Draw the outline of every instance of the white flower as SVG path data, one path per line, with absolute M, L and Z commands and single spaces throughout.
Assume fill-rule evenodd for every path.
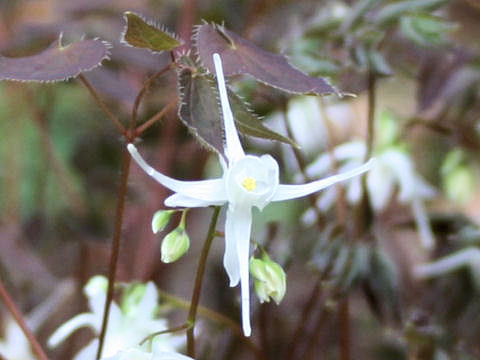
M 36 359 L 31 350 L 30 345 L 28 341 L 23 332 L 14 319 L 9 316 L 5 317 L 4 334 L 3 339 L 0 339 L 0 358 L 3 358 L 11 360 L 31 360 Z
M 376 165 L 367 175 L 367 189 L 371 206 L 375 212 L 382 212 L 389 203 L 396 189 L 398 189 L 397 200 L 401 203 L 410 205 L 425 249 L 430 248 L 435 244 L 423 204 L 423 200 L 431 198 L 435 195 L 435 190 L 416 173 L 413 162 L 407 152 L 397 146 L 390 146 L 375 154 Z M 354 141 L 337 146 L 333 151 L 333 155 L 339 164 L 339 170 L 344 171 L 354 168 L 363 162 L 366 152 L 366 143 L 359 141 Z M 333 168 L 331 154 L 323 154 L 307 167 L 306 171 L 308 176 L 323 176 Z M 346 197 L 350 203 L 358 203 L 362 195 L 361 182 L 359 178 L 354 178 L 347 184 Z M 336 197 L 336 188 L 332 187 L 320 196 L 316 205 L 323 211 L 328 209 L 334 204 Z
M 121 308 L 113 301 L 111 305 L 109 319 L 101 358 L 115 355 L 119 351 L 124 350 L 137 345 L 146 337 L 151 334 L 168 328 L 167 320 L 155 317 L 158 304 L 158 294 L 154 284 L 150 282 L 145 285 L 135 285 L 134 291 L 125 298 Z M 91 312 L 77 315 L 59 327 L 48 340 L 49 347 L 55 347 L 66 339 L 72 333 L 81 327 L 90 327 L 96 335 L 100 334 L 108 281 L 103 276 L 96 276 L 91 279 L 83 289 L 88 299 Z M 165 351 L 174 351 L 177 345 L 181 345 L 174 336 L 167 334 L 155 337 L 153 344 L 154 349 Z M 94 359 L 97 351 L 99 341 L 96 337 L 85 347 L 76 354 L 73 360 L 87 360 Z
M 106 358 L 103 360 L 193 360 L 192 358 L 175 352 L 156 351 L 150 352 L 137 347 L 123 350 L 111 357 Z
M 224 171 L 222 178 L 199 181 L 181 181 L 165 176 L 148 165 L 139 154 L 133 144 L 128 144 L 128 149 L 135 160 L 144 171 L 164 186 L 176 193 L 165 199 L 165 205 L 172 207 L 204 207 L 214 205 L 228 204 L 227 208 L 225 230 L 225 250 L 223 263 L 230 280 L 230 286 L 236 286 L 240 281 L 241 287 L 242 317 L 243 330 L 246 337 L 251 333 L 249 310 L 249 250 L 252 216 L 252 207 L 256 207 L 261 210 L 270 202 L 297 198 L 308 195 L 323 189 L 331 185 L 358 175 L 370 169 L 372 165 L 371 161 L 345 173 L 333 176 L 302 185 L 285 185 L 279 184 L 279 168 L 277 162 L 269 155 L 256 156 L 245 154 L 240 142 L 233 118 L 228 99 L 220 56 L 213 54 L 224 122 L 225 136 L 225 158 L 219 157 Z

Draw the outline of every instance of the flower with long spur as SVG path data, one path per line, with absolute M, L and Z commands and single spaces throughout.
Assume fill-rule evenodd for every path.
M 224 153 L 225 157 L 220 156 L 220 162 L 223 168 L 223 177 L 216 179 L 197 181 L 180 181 L 166 176 L 155 170 L 144 161 L 133 144 L 128 144 L 128 149 L 133 158 L 144 171 L 164 186 L 175 192 L 165 200 L 165 205 L 171 207 L 202 207 L 227 204 L 225 231 L 225 250 L 223 263 L 230 280 L 230 286 L 236 286 L 240 281 L 241 289 L 242 321 L 244 336 L 250 336 L 251 330 L 249 308 L 249 250 L 252 219 L 252 208 L 256 207 L 261 211 L 269 202 L 293 199 L 309 195 L 336 183 L 364 173 L 372 167 L 372 160 L 350 171 L 302 185 L 287 185 L 279 184 L 279 165 L 270 155 L 255 156 L 245 154 L 241 144 L 239 138 L 228 99 L 221 59 L 217 53 L 213 57 L 216 72 L 224 123 L 225 139 Z

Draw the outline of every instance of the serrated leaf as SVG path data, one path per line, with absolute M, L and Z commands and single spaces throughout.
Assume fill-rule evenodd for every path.
M 194 74 L 188 69 L 184 69 L 179 72 L 178 78 L 179 80 L 180 104 L 178 114 L 183 123 L 187 126 L 202 144 L 206 145 L 209 149 L 217 152 L 223 154 L 223 129 L 217 93 L 214 82 L 210 78 L 198 74 Z
M 228 90 L 228 93 L 237 128 L 242 134 L 265 139 L 279 141 L 290 145 L 299 148 L 299 145 L 292 140 L 271 130 L 264 126 L 260 119 L 253 113 L 249 109 L 242 99 L 232 91 Z
M 5 80 L 43 82 L 63 81 L 77 76 L 83 72 L 89 71 L 100 65 L 103 60 L 109 57 L 109 44 L 98 39 L 83 40 L 64 46 L 61 44 L 62 36 L 42 52 L 32 56 L 15 58 L 11 58 L 0 56 L 0 80 Z
M 158 53 L 164 51 L 169 51 L 174 49 L 182 44 L 176 37 L 154 23 L 148 22 L 138 15 L 128 11 L 124 13 L 124 18 L 126 22 L 122 38 L 122 42 L 133 47 L 148 49 L 155 53 Z
M 288 92 L 303 94 L 312 94 L 323 95 L 337 92 L 327 81 L 319 77 L 311 77 L 292 66 L 284 56 L 267 52 L 232 32 L 219 25 L 204 24 L 196 28 L 196 47 L 200 58 L 203 64 L 210 72 L 214 73 L 214 67 L 212 57 L 213 53 L 219 53 L 222 58 L 225 76 L 237 74 L 248 74 L 266 84 Z
M 199 139 L 203 143 L 212 150 L 223 153 L 223 120 L 221 116 L 218 100 L 218 92 L 214 82 L 210 76 L 202 75 L 197 73 L 193 74 L 190 69 L 182 69 L 179 74 L 179 84 L 181 103 L 179 110 L 179 117 Z M 279 141 L 298 147 L 295 142 L 265 127 L 262 123 L 248 108 L 242 99 L 230 90 L 228 92 L 236 125 L 239 131 L 245 135 Z

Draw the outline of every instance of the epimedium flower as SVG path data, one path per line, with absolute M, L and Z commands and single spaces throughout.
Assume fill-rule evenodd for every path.
M 106 335 L 102 353 L 102 358 L 114 356 L 118 352 L 138 345 L 144 338 L 153 333 L 168 328 L 167 320 L 157 317 L 158 295 L 156 287 L 151 281 L 146 284 L 134 284 L 125 289 L 121 304 L 112 301 Z M 84 292 L 87 297 L 91 312 L 84 313 L 77 315 L 59 327 L 49 338 L 47 344 L 52 348 L 57 346 L 79 328 L 88 327 L 94 331 L 96 335 L 100 333 L 108 281 L 104 276 L 93 276 L 84 288 Z M 183 337 L 179 338 L 168 334 L 155 337 L 152 343 L 152 348 L 156 351 L 174 352 L 177 347 L 183 345 Z M 74 360 L 94 360 L 98 346 L 98 338 L 94 338 L 90 343 L 75 355 Z
M 302 197 L 319 191 L 335 183 L 349 179 L 365 172 L 371 168 L 372 160 L 358 167 L 347 172 L 301 185 L 285 185 L 279 183 L 279 166 L 275 159 L 269 155 L 258 156 L 245 154 L 239 138 L 228 99 L 221 59 L 218 54 L 213 54 L 224 124 L 225 137 L 224 156 L 218 156 L 223 169 L 223 177 L 216 179 L 193 181 L 182 181 L 171 178 L 155 170 L 144 161 L 133 144 L 128 144 L 128 149 L 133 158 L 146 173 L 164 186 L 175 192 L 165 200 L 165 205 L 171 207 L 202 207 L 227 204 L 225 227 L 225 249 L 223 263 L 229 278 L 231 287 L 241 284 L 242 321 L 244 336 L 250 336 L 251 332 L 249 309 L 249 250 L 252 219 L 252 208 L 257 207 L 260 211 L 270 202 L 287 200 Z
M 430 249 L 434 246 L 435 242 L 423 202 L 433 197 L 436 193 L 433 187 L 426 182 L 417 172 L 410 155 L 406 149 L 400 145 L 394 144 L 385 144 L 375 149 L 376 166 L 366 175 L 366 185 L 372 209 L 377 213 L 381 213 L 387 206 L 395 195 L 399 203 L 410 206 L 420 237 L 422 244 L 426 249 Z M 361 141 L 352 141 L 339 145 L 332 150 L 340 171 L 346 171 L 359 165 L 364 159 L 367 149 L 365 142 Z M 330 153 L 324 153 L 305 169 L 308 176 L 322 176 L 333 169 L 333 159 Z M 346 198 L 349 203 L 356 204 L 361 200 L 362 192 L 361 180 L 357 178 L 349 181 L 346 185 Z M 326 211 L 334 204 L 337 196 L 337 189 L 332 187 L 319 196 L 316 206 L 322 211 Z M 314 212 L 311 208 L 304 216 L 305 223 L 310 223 Z

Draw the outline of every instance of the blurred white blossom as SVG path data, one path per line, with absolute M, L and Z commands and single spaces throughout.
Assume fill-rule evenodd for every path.
M 168 329 L 167 320 L 157 317 L 158 295 L 156 287 L 151 281 L 146 284 L 139 284 L 133 285 L 125 292 L 120 306 L 113 301 L 111 305 L 108 324 L 102 352 L 102 358 L 114 356 L 118 352 L 138 345 L 144 338 L 153 333 Z M 98 336 L 101 330 L 108 280 L 102 276 L 95 276 L 84 286 L 84 292 L 88 299 L 90 312 L 77 315 L 59 327 L 48 340 L 49 347 L 56 347 L 75 331 L 83 327 L 88 327 Z M 182 345 L 184 337 L 179 337 L 168 334 L 164 334 L 155 337 L 152 343 L 152 347 L 155 351 L 174 352 L 176 348 Z M 95 337 L 90 343 L 75 355 L 74 360 L 90 360 L 95 358 L 99 342 Z
M 104 358 L 104 360 L 193 360 L 192 358 L 175 352 L 168 352 L 155 350 L 153 351 L 148 351 L 138 347 L 135 347 L 120 351 L 112 357 Z
M 425 248 L 430 248 L 435 244 L 423 203 L 427 199 L 432 198 L 435 194 L 434 188 L 425 181 L 416 171 L 412 159 L 404 147 L 397 145 L 384 146 L 374 153 L 377 163 L 366 175 L 366 182 L 368 195 L 372 209 L 378 213 L 384 210 L 391 201 L 395 193 L 397 202 L 410 206 L 418 228 L 422 242 Z M 356 167 L 363 162 L 366 155 L 366 144 L 362 141 L 352 141 L 338 146 L 333 149 L 333 155 L 338 165 L 338 171 L 343 172 Z M 324 153 L 306 168 L 307 176 L 325 176 L 333 171 L 333 160 L 330 153 Z M 362 194 L 361 177 L 351 179 L 344 183 L 346 187 L 346 198 L 349 203 L 355 204 L 360 201 Z M 317 205 L 320 210 L 326 211 L 334 205 L 337 197 L 337 187 L 330 187 L 320 194 L 317 201 Z M 314 217 L 313 209 L 310 209 L 303 218 L 306 223 L 310 223 Z

